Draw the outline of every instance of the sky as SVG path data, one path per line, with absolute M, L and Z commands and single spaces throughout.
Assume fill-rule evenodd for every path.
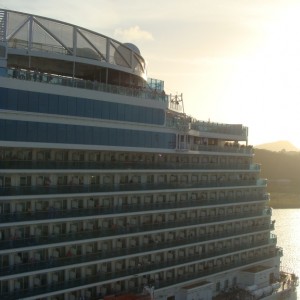
M 165 90 L 167 94 L 183 94 L 184 107 L 185 113 L 200 120 L 222 123 L 241 124 L 249 128 L 249 144 L 256 145 L 283 140 L 288 140 L 300 149 L 300 111 L 298 103 L 300 99 L 300 0 L 150 0 L 88 0 L 84 1 L 74 0 L 52 1 L 38 0 L 0 0 L 0 8 L 15 10 L 56 19 L 83 27 L 111 37 L 121 42 L 130 42 L 137 46 L 148 63 L 148 76 L 165 81 Z

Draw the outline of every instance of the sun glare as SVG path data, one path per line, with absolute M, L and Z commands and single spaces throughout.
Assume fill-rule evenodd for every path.
M 251 128 L 250 137 L 250 142 L 252 133 L 255 137 L 255 144 L 281 139 L 291 141 L 295 146 L 300 148 L 300 127 L 298 109 L 298 104 L 300 97 L 300 87 L 299 83 L 300 73 L 300 39 L 299 35 L 300 21 L 299 17 L 300 5 L 286 11 L 281 18 L 269 24 L 265 28 L 265 40 L 256 52 L 249 57 L 245 58 L 239 60 L 231 82 L 232 86 L 227 101 L 232 101 L 236 102 L 236 112 L 233 108 L 233 113 L 242 115 L 244 122 Z M 241 109 L 240 102 L 243 102 L 243 112 Z

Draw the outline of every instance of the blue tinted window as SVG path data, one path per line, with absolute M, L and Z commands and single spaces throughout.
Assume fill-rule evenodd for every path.
M 7 107 L 8 90 L 9 89 L 4 88 L 0 88 L 0 108 L 2 109 L 6 109 Z
M 102 102 L 98 101 L 93 101 L 93 117 L 96 118 L 101 118 Z
M 132 115 L 132 106 L 126 105 L 124 105 L 124 121 L 132 121 L 130 120 L 134 121 Z
M 59 112 L 59 107 L 58 103 L 59 101 L 59 97 L 56 95 L 49 95 L 49 113 L 52 114 L 58 114 Z
M 29 122 L 28 121 L 27 128 L 27 137 L 28 141 L 32 141 L 34 142 L 38 141 L 37 138 L 38 134 L 37 136 L 37 123 Z
M 109 103 L 104 101 L 102 104 L 102 108 L 101 117 L 104 119 L 109 119 Z
M 85 112 L 85 104 L 84 99 L 80 98 L 77 98 L 76 104 L 77 102 L 77 108 L 76 106 L 77 111 L 76 115 L 78 116 L 82 116 L 86 117 Z
M 58 125 L 54 124 L 49 123 L 48 125 L 47 123 L 47 132 L 48 142 L 52 143 L 56 143 L 57 141 L 57 133 L 56 135 L 57 129 L 56 131 L 57 126 Z
M 77 103 L 76 98 L 66 97 L 65 96 L 63 101 L 65 101 L 67 108 L 68 115 L 73 116 L 77 115 Z
M 18 94 L 18 110 L 23 111 L 28 111 L 28 106 L 29 92 L 25 91 L 19 91 Z
M 118 103 L 110 103 L 110 102 L 64 96 L 60 96 L 49 94 L 32 92 L 20 91 L 2 88 L 0 91 L 0 108 L 15 110 L 36 112 L 74 116 L 74 115 L 86 117 L 90 117 L 107 119 L 124 121 L 145 123 L 152 124 L 164 124 L 164 110 L 150 108 Z
M 75 139 L 75 126 L 71 125 L 67 125 L 67 135 L 66 142 L 69 143 L 74 143 Z
M 75 137 L 76 143 L 83 144 L 84 142 L 84 127 L 80 126 L 76 126 L 75 129 L 76 130 Z
M 48 104 L 48 94 L 44 94 L 40 93 L 39 96 L 39 112 L 42 113 L 48 113 L 49 109 Z
M 27 134 L 27 126 L 29 122 L 16 121 L 12 121 L 13 125 L 10 126 L 10 127 L 12 131 L 16 130 L 16 138 L 14 138 L 18 141 L 28 141 Z
M 59 96 L 59 114 L 66 115 L 68 114 L 68 104 L 67 99 L 68 97 L 63 96 Z
M 35 93 L 31 92 L 30 93 L 28 101 L 28 111 L 34 112 L 38 112 L 39 110 L 39 93 Z
M 125 106 L 124 104 L 120 104 L 120 102 L 117 106 L 118 110 L 118 114 L 117 119 L 121 121 L 124 121 L 125 119 Z
M 67 135 L 67 125 L 60 124 L 58 125 L 57 136 L 57 142 L 60 143 L 66 143 Z
M 38 123 L 37 126 L 37 141 L 40 142 L 48 142 L 47 127 L 47 124 L 43 123 Z
M 0 123 L 2 129 L 0 136 L 1 140 L 13 141 L 17 141 L 59 143 L 84 144 L 105 145 L 119 146 L 140 147 L 175 148 L 175 134 L 158 133 L 152 132 L 133 130 L 128 130 L 109 128 L 101 128 L 86 126 L 82 126 L 58 124 L 51 124 L 35 122 L 15 121 L 9 120 L 3 121 L 3 119 Z
M 8 94 L 7 105 L 7 109 L 12 110 L 17 110 L 18 108 L 18 91 L 16 90 L 9 90 Z
M 139 107 L 138 110 L 139 108 L 139 112 L 137 121 L 141 123 L 145 123 L 146 113 L 147 108 L 143 107 Z
M 86 100 L 85 103 L 85 116 L 88 117 L 93 117 L 93 102 L 95 101 L 91 100 Z
M 151 108 L 146 108 L 145 123 L 151 124 L 152 122 L 152 115 L 153 109 Z
M 114 120 L 118 119 L 117 118 L 117 105 L 119 104 L 113 103 L 109 103 L 109 119 Z
M 5 137 L 6 133 L 5 135 L 6 131 L 6 121 L 4 120 L 0 120 L 0 129 L 1 127 L 0 134 L 0 140 L 6 140 L 6 135 Z
M 16 139 L 17 139 L 17 125 L 15 121 L 7 120 L 5 121 L 6 127 L 5 135 L 6 140 L 12 141 Z
M 85 130 L 84 136 L 85 140 L 85 144 L 87 144 L 91 145 L 92 143 L 93 134 L 92 127 L 87 126 L 83 129 L 85 129 L 84 132 Z

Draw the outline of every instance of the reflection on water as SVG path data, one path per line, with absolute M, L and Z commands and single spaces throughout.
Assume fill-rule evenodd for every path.
M 287 271 L 295 272 L 298 277 L 300 276 L 300 255 L 299 251 L 300 247 L 300 232 L 299 234 L 300 226 L 300 209 L 273 209 L 273 217 L 276 221 L 275 226 L 275 232 L 274 232 L 277 236 L 277 246 L 282 247 L 283 249 L 283 254 L 281 266 Z M 297 293 L 297 298 L 300 299 L 300 286 L 298 286 Z

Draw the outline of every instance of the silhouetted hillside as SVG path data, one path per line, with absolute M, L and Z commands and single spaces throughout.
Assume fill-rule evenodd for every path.
M 300 182 L 300 152 L 289 152 L 285 151 L 277 152 L 255 148 L 254 162 L 262 165 L 261 172 L 261 176 L 270 180 L 279 180 L 288 179 L 288 180 Z
M 291 142 L 287 141 L 278 141 L 276 142 L 268 143 L 257 145 L 254 147 L 257 149 L 263 149 L 273 151 L 283 151 L 281 150 L 288 151 L 299 151 Z
M 275 208 L 300 208 L 300 152 L 287 152 L 285 151 L 277 152 L 259 149 L 255 149 L 254 162 L 261 164 L 261 178 L 268 178 L 268 190 L 271 194 L 271 206 Z

